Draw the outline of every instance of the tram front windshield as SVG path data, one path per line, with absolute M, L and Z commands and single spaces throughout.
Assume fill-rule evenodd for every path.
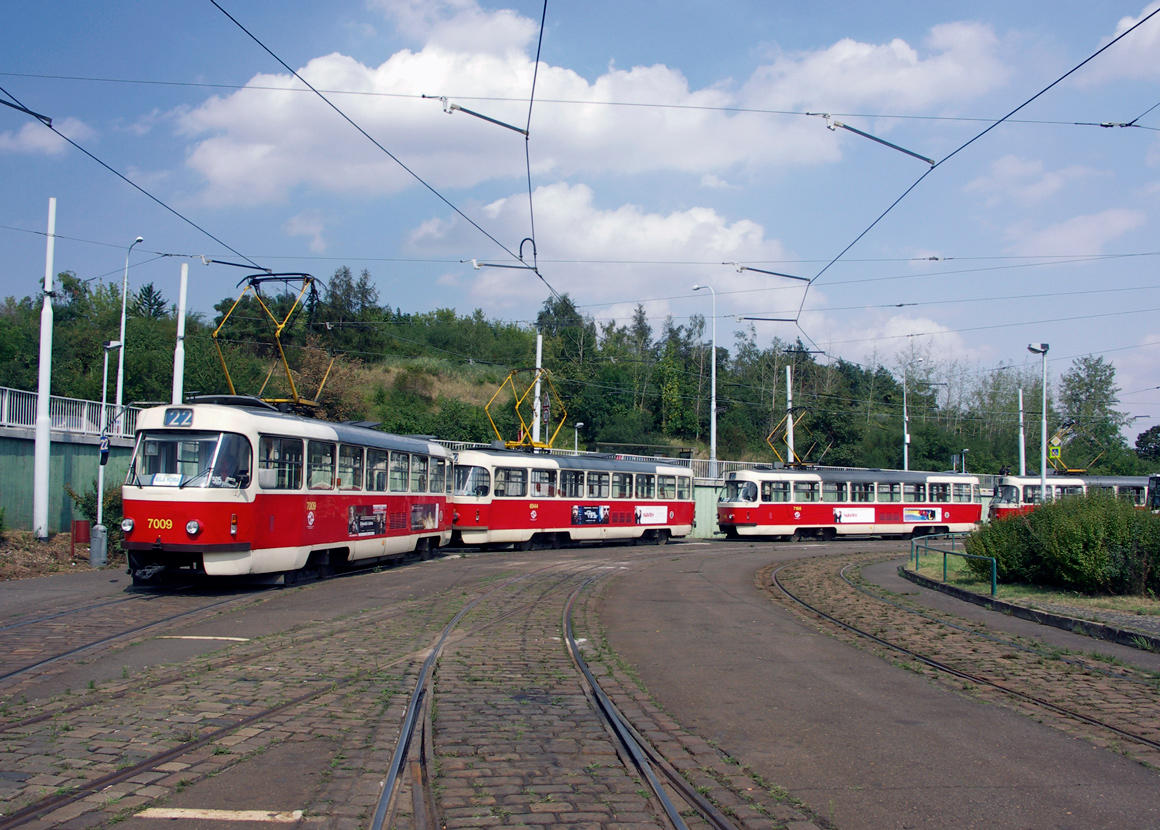
M 475 466 L 456 466 L 454 480 L 454 496 L 486 497 L 490 490 L 490 474 L 486 468 Z
M 1020 503 L 1018 486 L 1007 484 L 1001 484 L 995 487 L 992 505 L 999 504 L 1013 506 Z
M 148 486 L 219 488 L 247 487 L 251 477 L 251 450 L 249 442 L 244 436 L 233 433 L 158 430 L 145 432 L 140 435 L 126 481 L 127 485 Z
M 719 501 L 727 503 L 732 502 L 757 502 L 757 487 L 754 482 L 740 481 L 727 481 L 719 499 Z

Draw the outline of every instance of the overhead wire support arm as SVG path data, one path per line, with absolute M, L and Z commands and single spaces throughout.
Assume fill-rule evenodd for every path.
M 52 127 L 52 118 L 35 112 L 21 105 L 0 100 L 0 104 L 22 112 L 35 118 L 42 122 L 45 126 Z
M 722 265 L 734 265 L 738 273 L 748 271 L 787 278 L 806 282 L 810 282 L 810 278 L 799 276 L 752 267 L 735 262 L 723 262 Z
M 816 115 L 825 119 L 830 130 L 835 131 L 839 128 L 846 130 L 896 150 L 914 158 L 924 161 L 932 167 L 936 166 L 936 161 L 863 131 L 836 120 L 826 113 L 807 113 L 811 115 Z
M 506 123 L 453 103 L 450 103 L 447 97 L 443 96 L 435 96 L 423 95 L 422 98 L 429 99 L 436 98 L 442 102 L 444 111 L 448 114 L 452 114 L 456 111 L 460 111 L 480 119 L 497 125 L 521 134 L 527 138 L 529 134 L 527 130 Z

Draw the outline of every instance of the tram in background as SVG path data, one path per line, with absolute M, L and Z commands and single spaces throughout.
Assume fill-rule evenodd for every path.
M 164 574 L 287 579 L 301 570 L 325 572 L 348 563 L 369 562 L 415 552 L 422 556 L 451 540 L 449 497 L 452 481 L 451 451 L 430 440 L 389 434 L 366 426 L 326 422 L 287 414 L 258 399 L 233 396 L 207 396 L 183 405 L 161 406 L 140 412 L 134 453 L 123 489 L 124 543 L 135 584 Z
M 973 530 L 981 520 L 982 511 L 979 479 L 974 475 L 883 470 L 850 470 L 831 468 L 760 468 L 729 473 L 717 507 L 718 525 L 727 537 L 834 538 L 847 535 L 868 536 L 920 535 Z
M 513 544 L 524 551 L 537 547 L 557 547 L 571 542 L 624 540 L 663 544 L 671 537 L 683 537 L 692 532 L 694 518 L 693 481 L 689 468 L 643 461 L 629 461 L 610 456 L 564 456 L 502 449 L 458 451 L 455 464 L 453 532 L 452 544 L 475 546 L 502 546 Z
M 1059 474 L 1049 471 L 1046 481 L 1046 500 L 1054 500 L 1071 496 L 1078 496 L 1094 490 L 1100 490 L 1126 500 L 1141 508 L 1159 509 L 1157 487 L 1160 482 L 1160 476 L 1112 476 Z M 1040 476 L 1004 476 L 998 480 L 990 506 L 989 519 L 995 520 L 1026 513 L 1044 500 L 1040 492 L 1043 482 Z

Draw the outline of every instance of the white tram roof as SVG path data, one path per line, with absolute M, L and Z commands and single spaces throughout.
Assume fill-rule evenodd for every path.
M 760 467 L 749 470 L 728 473 L 725 479 L 740 478 L 744 472 L 761 478 L 803 478 L 811 480 L 832 481 L 841 481 L 859 483 L 884 482 L 919 483 L 942 480 L 965 483 L 978 483 L 978 476 L 969 473 L 947 472 L 908 471 L 877 469 L 807 468 L 785 468 Z
M 371 447 L 450 458 L 451 452 L 435 441 L 416 436 L 402 436 L 357 424 L 323 421 L 256 406 L 238 406 L 208 403 L 160 405 L 143 411 L 138 415 L 137 430 L 169 430 L 250 431 L 266 434 L 337 441 Z M 191 410 L 194 416 L 187 426 L 165 425 L 165 413 L 175 409 Z
M 1060 486 L 1087 484 L 1101 486 L 1134 486 L 1138 487 L 1147 486 L 1149 482 L 1149 476 L 1129 476 L 1073 474 L 1061 473 L 1049 470 L 1047 476 L 1048 484 Z M 1016 475 L 1004 476 L 999 479 L 999 484 L 1018 484 L 1035 485 L 1041 483 L 1041 476 L 1028 474 L 1023 476 Z
M 456 463 L 461 465 L 487 463 L 496 466 L 523 466 L 552 469 L 606 471 L 632 473 L 660 473 L 693 477 L 691 469 L 675 465 L 635 460 L 618 459 L 610 455 L 587 455 L 571 456 L 502 449 L 465 449 L 456 453 Z

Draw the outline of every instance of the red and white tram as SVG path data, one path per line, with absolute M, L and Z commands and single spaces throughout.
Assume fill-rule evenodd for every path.
M 1143 509 L 1156 499 L 1149 497 L 1149 476 L 1119 476 L 1059 475 L 1049 471 L 1046 481 L 1046 500 L 1050 501 L 1070 496 L 1082 495 L 1090 491 L 1101 490 L 1130 501 Z M 989 518 L 995 520 L 1029 512 L 1043 500 L 1040 492 L 1043 482 L 1040 476 L 1004 476 L 998 482 L 990 505 Z
M 454 491 L 453 544 L 488 546 L 514 544 L 519 548 L 554 547 L 573 541 L 638 540 L 663 544 L 670 537 L 684 537 L 692 531 L 694 517 L 693 480 L 689 468 L 595 456 L 563 456 L 498 450 L 461 450 L 456 457 Z
M 718 504 L 718 526 L 729 537 L 815 537 L 829 540 L 840 535 L 917 535 L 974 530 L 981 518 L 979 478 L 965 474 L 870 470 L 761 468 L 728 473 Z
M 421 556 L 451 540 L 448 500 L 452 479 L 451 452 L 432 441 L 389 434 L 363 426 L 319 421 L 280 412 L 257 399 L 221 396 L 196 399 L 191 404 L 154 407 L 139 414 L 135 452 L 123 489 L 124 542 L 135 583 L 165 571 L 234 577 L 262 575 L 271 578 L 305 569 L 324 570 L 350 562 L 373 560 L 417 551 Z

